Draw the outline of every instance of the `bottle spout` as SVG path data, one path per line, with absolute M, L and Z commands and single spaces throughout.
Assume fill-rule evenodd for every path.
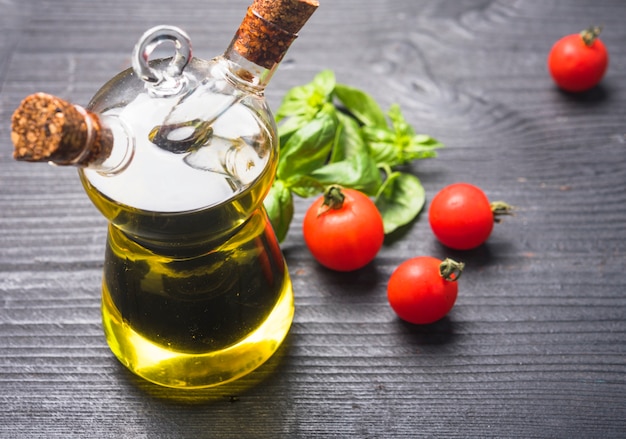
M 134 144 L 125 127 L 117 127 L 108 120 L 104 121 L 96 114 L 55 96 L 44 93 L 35 93 L 25 98 L 13 114 L 11 137 L 14 147 L 13 158 L 19 161 L 38 162 L 46 162 L 58 165 L 96 168 L 104 173 L 117 172 L 125 167 L 133 156 Z M 114 139 L 120 136 L 124 139 Z M 119 148 L 122 143 L 125 148 Z
M 109 130 L 103 129 L 96 115 L 57 97 L 44 93 L 36 93 L 25 98 L 13 114 L 11 138 L 14 144 L 13 158 L 20 161 L 41 162 L 52 162 L 59 165 L 82 165 L 95 162 L 103 161 L 109 156 L 113 143 Z M 92 144 L 92 148 L 87 147 Z

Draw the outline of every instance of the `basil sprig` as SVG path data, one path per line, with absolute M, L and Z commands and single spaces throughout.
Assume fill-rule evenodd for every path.
M 337 83 L 333 71 L 325 70 L 316 75 L 310 83 L 295 87 L 288 91 L 275 115 L 280 141 L 280 157 L 275 181 L 264 203 L 273 227 L 279 240 L 284 241 L 294 214 L 293 194 L 306 198 L 322 193 L 327 186 L 336 185 L 359 190 L 373 198 L 382 216 L 386 235 L 412 221 L 425 205 L 425 193 L 420 181 L 415 175 L 395 169 L 414 160 L 437 156 L 435 149 L 444 146 L 428 135 L 415 133 L 402 114 L 399 105 L 393 104 L 386 115 L 373 98 L 362 90 Z

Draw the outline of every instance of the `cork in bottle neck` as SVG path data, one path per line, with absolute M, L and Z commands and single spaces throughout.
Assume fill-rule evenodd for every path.
M 46 162 L 57 165 L 90 168 L 104 175 L 114 175 L 125 170 L 132 160 L 135 150 L 135 141 L 131 130 L 122 120 L 114 116 L 105 116 L 99 115 L 57 97 L 44 93 L 36 93 L 25 98 L 13 114 L 11 133 L 11 139 L 14 145 L 13 158 L 20 161 L 33 162 Z
M 235 35 L 230 47 L 236 53 L 249 61 L 266 69 L 271 69 L 280 62 L 299 31 L 320 4 L 317 0 L 255 0 L 252 5 L 248 8 L 247 13 Z
M 41 162 L 49 162 L 60 165 L 72 165 L 82 167 L 103 163 L 110 154 L 113 144 L 113 140 L 109 131 L 102 126 L 97 115 L 57 97 L 43 93 L 36 93 L 25 98 L 13 114 L 11 138 L 14 144 L 13 158 L 20 161 Z

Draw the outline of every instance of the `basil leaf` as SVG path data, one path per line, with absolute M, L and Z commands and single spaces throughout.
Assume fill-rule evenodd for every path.
M 388 162 L 390 166 L 402 165 L 414 160 L 426 158 L 435 157 L 437 152 L 434 150 L 443 146 L 440 142 L 429 136 L 421 134 L 416 134 L 413 128 L 408 124 L 401 111 L 399 105 L 395 104 L 390 107 L 388 114 L 392 124 L 395 134 L 395 138 L 396 157 L 394 161 Z
M 273 228 L 276 234 L 278 241 L 282 242 L 286 236 L 294 214 L 294 206 L 292 194 L 289 188 L 280 180 L 276 179 L 264 201 L 264 205 Z
M 425 192 L 419 179 L 411 174 L 398 172 L 394 172 L 388 176 L 375 199 L 375 203 L 381 214 L 383 219 L 385 234 L 389 234 L 398 228 L 407 224 L 417 217 L 425 203 Z
M 402 136 L 410 137 L 415 135 L 413 128 L 408 124 L 402 113 L 400 108 L 398 104 L 393 104 L 388 111 L 388 115 L 390 119 L 393 129 L 397 136 L 401 137 Z
M 404 149 L 403 156 L 405 163 L 417 159 L 436 157 L 437 154 L 435 150 L 436 149 L 443 147 L 443 144 L 430 136 L 422 134 L 413 135 Z
M 286 143 L 281 149 L 277 173 L 278 179 L 287 180 L 294 175 L 305 175 L 322 166 L 328 161 L 333 143 L 338 123 L 334 106 L 328 103 L 316 116 L 316 117 L 291 135 Z
M 406 164 L 414 160 L 436 157 L 438 153 L 434 150 L 443 146 L 443 145 L 432 137 L 427 140 L 418 140 L 413 138 L 408 142 L 410 143 L 403 148 L 401 158 L 398 164 Z
M 342 161 L 331 163 L 312 172 L 311 176 L 326 186 L 335 184 L 361 191 L 369 195 L 375 195 L 383 182 L 378 168 L 375 161 L 367 154 L 361 154 Z
M 291 179 L 287 183 L 292 192 L 299 196 L 303 198 L 307 198 L 323 192 L 326 186 L 325 184 L 317 180 L 311 176 L 303 176 L 299 175 Z
M 397 151 L 395 134 L 388 127 L 368 127 L 366 126 L 362 128 L 363 136 L 368 147 L 371 155 L 378 164 L 387 164 L 392 167 L 397 161 Z
M 364 126 L 362 129 L 364 138 L 373 156 L 379 165 L 385 165 L 391 167 L 406 164 L 414 160 L 432 157 L 436 156 L 436 149 L 443 146 L 440 142 L 429 136 L 421 134 L 415 134 L 414 130 L 406 121 L 400 110 L 399 106 L 393 104 L 388 113 L 393 127 L 374 127 Z
M 275 118 L 278 123 L 285 118 L 290 117 L 299 116 L 304 121 L 308 121 L 314 118 L 317 113 L 321 110 L 326 103 L 331 101 L 333 92 L 335 85 L 335 78 L 334 73 L 330 70 L 324 70 L 316 75 L 310 83 L 300 86 L 294 87 L 287 92 L 283 99 L 281 105 L 276 112 Z
M 368 149 L 362 134 L 361 128 L 357 120 L 352 117 L 341 112 L 337 112 L 337 115 L 340 129 L 338 131 L 330 160 L 331 163 L 341 161 L 351 157 L 368 153 Z
M 334 73 L 332 70 L 327 69 L 318 73 L 313 79 L 311 83 L 313 87 L 317 92 L 325 97 L 325 101 L 330 101 L 330 98 L 336 85 L 336 81 Z
M 334 90 L 335 96 L 352 115 L 364 125 L 369 126 L 387 126 L 387 121 L 384 113 L 375 100 L 368 94 L 361 90 L 342 84 L 336 84 Z
M 305 125 L 312 119 L 307 116 L 295 116 L 287 119 L 278 127 L 278 132 L 281 150 L 284 145 L 287 144 L 292 134 Z

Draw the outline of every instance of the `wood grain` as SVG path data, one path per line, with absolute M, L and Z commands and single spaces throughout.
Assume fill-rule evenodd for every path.
M 444 184 L 464 180 L 482 186 L 491 199 L 504 199 L 517 207 L 517 214 L 497 226 L 487 245 L 470 252 L 453 252 L 436 243 L 428 228 L 426 211 L 410 226 L 389 238 L 373 265 L 352 274 L 332 273 L 316 264 L 304 246 L 300 225 L 309 200 L 297 199 L 295 220 L 283 247 L 294 283 L 297 309 L 293 329 L 278 353 L 256 372 L 232 384 L 210 390 L 187 392 L 155 387 L 131 375 L 113 358 L 101 333 L 99 295 L 106 223 L 86 197 L 74 170 L 13 162 L 7 121 L 21 99 L 32 92 L 47 91 L 84 105 L 107 79 L 128 65 L 133 44 L 146 28 L 163 22 L 180 26 L 192 36 L 195 56 L 212 57 L 227 46 L 249 3 L 243 0 L 158 2 L 152 0 L 93 2 L 0 0 L 0 252 L 0 438 L 203 438 L 425 437 L 618 438 L 626 436 L 626 244 L 626 64 L 626 4 L 621 0 L 522 1 L 500 0 L 348 0 L 323 2 L 294 44 L 266 92 L 274 109 L 289 88 L 309 81 L 320 69 L 334 69 L 338 81 L 368 90 L 385 108 L 398 101 L 413 127 L 446 143 L 438 158 L 413 164 L 411 170 L 422 179 L 429 200 Z M 386 280 L 402 259 L 421 254 L 456 257 L 467 263 L 457 304 L 446 319 L 424 328 L 400 323 L 386 303 Z M 556 90 L 547 73 L 544 60 L 554 40 L 592 24 L 604 24 L 603 38 L 611 53 L 611 66 L 600 87 L 576 97 Z

